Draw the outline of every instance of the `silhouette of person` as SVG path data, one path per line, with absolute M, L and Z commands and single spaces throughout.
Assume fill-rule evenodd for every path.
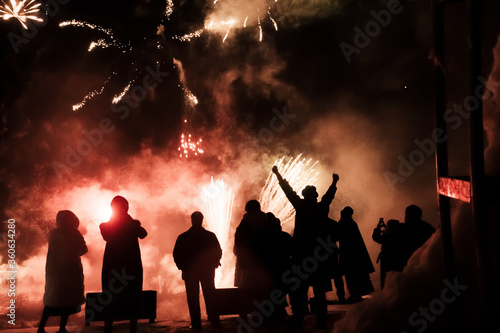
M 422 212 L 421 208 L 415 205 L 411 205 L 406 208 L 405 213 L 405 222 L 402 226 L 402 233 L 405 240 L 406 248 L 405 252 L 406 256 L 405 261 L 405 266 L 408 259 L 412 256 L 414 252 L 424 244 L 432 235 L 435 231 L 435 228 L 428 223 L 422 220 Z
M 69 315 L 77 313 L 81 311 L 81 304 L 85 303 L 84 288 L 84 278 L 82 265 L 80 257 L 88 252 L 84 238 L 78 230 L 79 224 L 79 220 L 73 212 L 66 210 L 62 210 L 57 213 L 56 218 L 56 228 L 52 229 L 49 234 L 49 244 L 46 263 L 45 290 L 43 300 L 45 305 L 40 323 L 38 329 L 38 333 L 43 333 L 47 321 L 50 316 L 61 316 L 59 332 L 66 332 L 66 326 Z
M 331 250 L 335 251 L 328 257 L 328 263 L 331 274 L 331 278 L 333 279 L 339 303 L 346 303 L 345 295 L 345 291 L 343 277 L 339 264 L 339 250 L 337 246 Z M 332 239 L 336 244 L 339 238 L 338 222 L 334 220 L 327 217 L 327 222 L 328 232 Z
M 201 212 L 197 211 L 191 214 L 192 227 L 187 231 L 178 236 L 173 251 L 173 257 L 178 269 L 182 271 L 182 278 L 185 284 L 187 299 L 191 321 L 191 329 L 201 329 L 201 319 L 199 295 L 199 288 L 200 282 L 202 288 L 205 301 L 208 318 L 214 327 L 220 327 L 220 321 L 219 316 L 214 307 L 215 287 L 214 281 L 216 268 L 220 265 L 220 260 L 222 256 L 222 251 L 218 240 L 215 234 L 207 230 L 202 227 L 203 220 L 203 216 Z
M 379 223 L 373 232 L 372 239 L 376 242 L 382 245 L 377 261 L 377 264 L 380 260 L 381 289 L 384 289 L 387 272 L 392 271 L 402 272 L 405 265 L 404 246 L 404 240 L 401 236 L 401 226 L 399 221 L 394 219 L 387 220 L 387 225 L 380 219 Z
M 347 206 L 341 211 L 341 217 L 338 223 L 339 231 L 339 264 L 342 272 L 345 276 L 347 287 L 350 295 L 348 301 L 353 302 L 362 301 L 362 296 L 370 294 L 374 289 L 369 274 L 375 271 L 363 239 L 356 222 L 351 218 L 354 212 L 351 207 Z
M 134 220 L 128 213 L 129 205 L 128 201 L 122 196 L 116 196 L 111 200 L 112 215 L 109 221 L 100 224 L 100 231 L 103 238 L 106 242 L 105 250 L 103 259 L 102 276 L 101 280 L 103 292 L 107 289 L 113 296 L 105 309 L 105 333 L 111 332 L 114 318 L 119 318 L 124 316 L 130 320 L 130 332 L 136 332 L 137 320 L 141 310 L 142 302 L 143 269 L 138 238 L 142 239 L 146 237 L 147 233 L 138 220 Z M 118 282 L 122 285 L 117 286 Z M 127 281 L 120 283 L 123 280 Z
M 320 202 L 317 201 L 318 195 L 315 187 L 310 185 L 306 186 L 302 192 L 303 199 L 299 197 L 289 184 L 280 174 L 277 167 L 275 165 L 272 169 L 278 180 L 280 186 L 288 199 L 295 209 L 296 213 L 292 249 L 292 263 L 301 267 L 305 259 L 314 258 L 314 251 L 318 244 L 317 237 L 325 237 L 326 219 L 329 211 L 329 207 L 335 195 L 337 189 L 336 185 L 339 179 L 338 174 L 333 174 L 333 182 L 327 191 L 323 196 Z M 309 274 L 301 274 L 296 272 L 295 280 L 300 282 L 299 286 L 290 295 L 294 322 L 296 326 L 301 327 L 303 322 L 304 317 L 308 312 L 308 292 L 309 286 L 313 286 L 314 298 L 314 304 L 316 316 L 316 324 L 318 328 L 322 328 L 326 327 L 327 312 L 327 305 L 325 293 L 332 290 L 331 281 L 328 265 L 324 262 L 318 261 L 318 268 Z
M 235 286 L 240 288 L 253 289 L 257 292 L 261 291 L 264 294 L 273 287 L 273 280 L 272 271 L 270 267 L 271 239 L 272 235 L 272 226 L 266 213 L 261 211 L 260 203 L 256 200 L 249 200 L 245 206 L 245 213 L 242 220 L 236 230 L 235 235 L 235 241 L 233 251 L 236 257 Z
M 273 285 L 273 289 L 277 289 L 284 292 L 283 303 L 275 304 L 275 310 L 273 314 L 273 319 L 278 320 L 282 320 L 287 316 L 286 309 L 287 304 L 286 299 L 286 295 L 288 292 L 288 287 L 283 281 L 282 277 L 286 270 L 290 269 L 291 263 L 292 240 L 292 236 L 288 233 L 282 230 L 280 219 L 275 217 L 274 213 L 268 212 L 266 214 L 271 224 L 272 235 L 271 244 L 272 248 L 270 254 L 272 261 L 270 266 L 273 273 L 273 277 L 274 281 Z

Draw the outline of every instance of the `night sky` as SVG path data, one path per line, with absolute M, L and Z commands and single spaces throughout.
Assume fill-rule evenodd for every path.
M 431 136 L 434 123 L 431 1 L 297 0 L 220 0 L 216 2 L 196 0 L 174 1 L 171 14 L 165 0 L 62 1 L 49 1 L 47 21 L 26 31 L 17 20 L 0 21 L 1 58 L 0 97 L 0 220 L 14 218 L 17 222 L 18 265 L 26 267 L 25 286 L 44 270 L 47 232 L 53 227 L 57 210 L 71 209 L 81 218 L 81 229 L 90 250 L 84 261 L 84 269 L 93 268 L 92 276 L 85 270 L 87 291 L 98 290 L 103 244 L 96 228 L 102 215 L 93 213 L 99 199 L 105 207 L 114 195 L 123 194 L 131 201 L 131 212 L 151 234 L 142 243 L 146 287 L 160 291 L 161 317 L 187 316 L 179 288 L 180 274 L 170 265 L 174 238 L 189 227 L 189 213 L 200 208 L 195 196 L 211 176 L 223 179 L 234 188 L 235 202 L 231 229 L 242 218 L 244 202 L 257 197 L 276 158 L 302 155 L 318 161 L 318 190 L 321 194 L 328 188 L 332 171 L 340 174 L 339 190 L 329 215 L 337 221 L 342 207 L 351 205 L 374 262 L 380 248 L 369 239 L 379 217 L 403 219 L 405 206 L 417 203 L 424 211 L 424 219 L 438 228 L 434 156 L 431 151 L 408 175 L 401 175 L 402 160 L 408 161 L 420 143 Z M 467 97 L 467 28 L 464 4 L 457 4 L 448 12 L 446 56 L 449 106 Z M 487 81 L 496 65 L 494 51 L 500 31 L 500 3 L 495 0 L 486 0 L 482 17 L 484 77 Z M 467 125 L 450 132 L 450 172 L 455 175 L 467 174 Z M 73 19 L 111 29 L 115 45 L 88 51 L 90 43 L 103 38 L 110 43 L 108 34 L 88 27 L 58 26 Z M 195 140 L 202 138 L 203 155 L 179 157 L 180 134 L 190 132 Z M 37 320 L 42 303 L 23 295 L 26 320 Z M 215 26 L 186 42 L 177 38 L 204 28 L 211 22 L 235 19 L 226 37 L 228 26 Z M 487 117 L 487 144 L 494 146 L 497 132 L 495 116 Z M 100 92 L 73 112 L 73 107 L 93 91 Z M 420 258 L 439 252 L 439 239 Z M 129 84 L 129 90 L 118 103 L 112 102 Z M 197 98 L 198 104 L 191 103 L 189 91 Z M 162 258 L 151 263 L 147 256 Z M 169 276 L 175 276 L 175 283 L 168 282 Z M 391 327 L 398 332 L 406 327 Z M 349 320 L 356 321 L 355 311 Z

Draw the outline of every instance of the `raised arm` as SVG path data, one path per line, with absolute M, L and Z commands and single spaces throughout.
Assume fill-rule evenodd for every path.
M 278 180 L 280 186 L 284 192 L 286 196 L 293 206 L 296 208 L 299 203 L 300 203 L 301 199 L 288 183 L 281 175 L 278 170 L 277 166 L 273 166 L 272 170 L 273 172 L 276 176 Z
M 337 189 L 337 183 L 339 180 L 339 175 L 335 173 L 334 172 L 332 176 L 333 180 L 332 183 L 325 194 L 323 196 L 321 200 L 321 202 L 325 203 L 329 206 L 333 200 L 335 196 Z

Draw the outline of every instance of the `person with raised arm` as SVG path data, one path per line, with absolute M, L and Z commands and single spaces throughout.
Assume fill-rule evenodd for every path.
M 314 311 L 316 315 L 316 324 L 318 328 L 326 328 L 327 306 L 325 293 L 332 290 L 330 270 L 327 264 L 330 260 L 320 260 L 315 257 L 315 250 L 318 246 L 320 240 L 331 242 L 336 240 L 323 239 L 328 233 L 328 220 L 329 207 L 333 200 L 337 190 L 338 174 L 334 173 L 332 183 L 319 202 L 316 187 L 311 185 L 306 186 L 302 191 L 302 199 L 279 173 L 277 166 L 273 166 L 272 170 L 286 196 L 295 209 L 296 213 L 292 249 L 292 270 L 295 274 L 293 278 L 294 284 L 291 288 L 290 298 L 292 307 L 294 325 L 301 327 L 305 316 L 308 312 L 308 288 L 312 285 L 314 293 Z M 302 267 L 314 258 L 318 267 L 310 273 L 301 272 Z

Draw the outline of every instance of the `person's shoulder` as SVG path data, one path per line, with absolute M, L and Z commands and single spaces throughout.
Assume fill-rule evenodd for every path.
M 99 224 L 99 228 L 102 228 L 100 229 L 105 228 L 106 228 L 108 224 L 108 222 L 103 222 Z
M 202 232 L 206 235 L 210 237 L 216 237 L 216 234 L 213 232 L 204 228 L 201 230 L 203 230 Z
M 431 224 L 425 221 L 422 221 L 425 226 L 430 232 L 434 233 L 436 230 Z

